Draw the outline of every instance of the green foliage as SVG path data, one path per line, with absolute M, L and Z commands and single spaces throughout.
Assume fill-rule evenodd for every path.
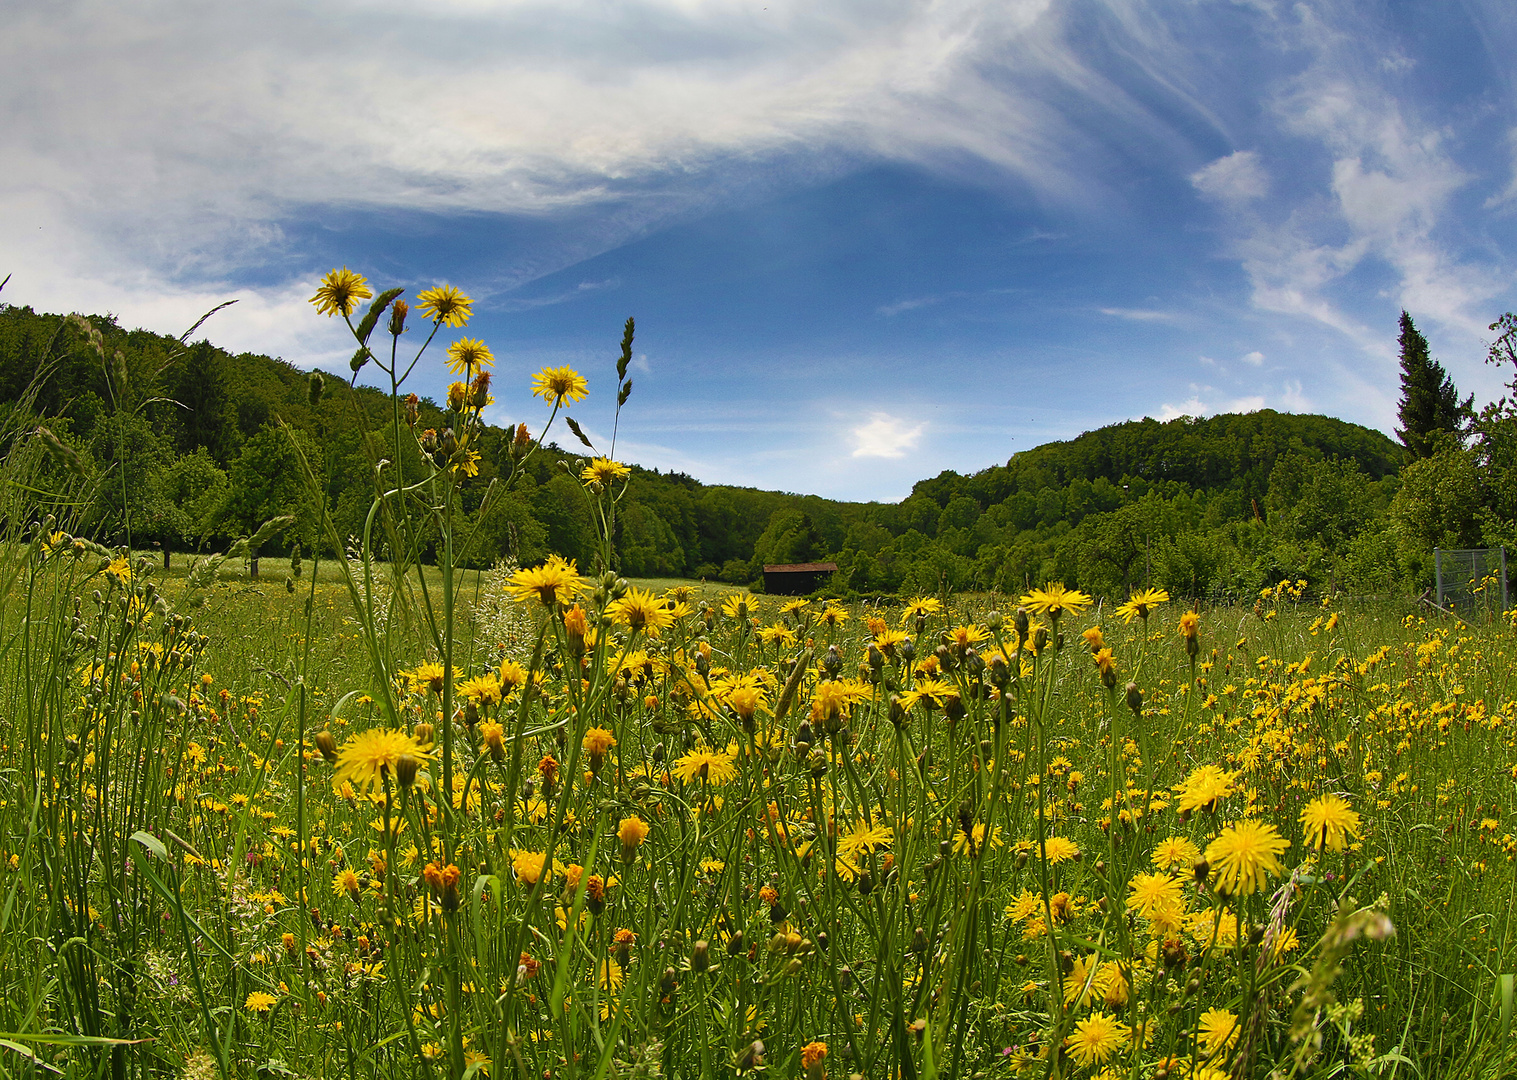
M 1402 427 L 1396 432 L 1413 460 L 1433 456 L 1443 445 L 1458 441 L 1464 423 L 1470 413 L 1472 396 L 1461 403 L 1454 382 L 1441 365 L 1431 358 L 1427 340 L 1416 328 L 1410 315 L 1403 309 L 1400 318 L 1400 352 L 1402 397 L 1398 415 Z
M 265 427 L 247 441 L 229 470 L 230 494 L 226 502 L 225 515 L 242 533 L 253 533 L 264 522 L 277 516 L 292 515 L 297 520 L 288 534 L 308 545 L 314 542 L 318 534 L 320 512 L 308 496 L 304 478 L 305 462 L 320 467 L 321 457 L 313 441 L 305 432 L 294 429 L 287 432 Z

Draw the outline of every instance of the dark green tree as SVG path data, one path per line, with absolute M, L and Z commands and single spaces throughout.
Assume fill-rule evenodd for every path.
M 318 483 L 322 478 L 323 460 L 315 441 L 303 430 L 265 427 L 244 444 L 228 471 L 229 490 L 224 509 L 228 524 L 243 533 L 252 534 L 265 522 L 274 517 L 291 515 L 297 518 L 292 528 L 278 540 L 280 546 L 298 540 L 310 549 L 318 539 L 319 507 L 317 496 L 307 484 L 306 466 L 318 471 Z
M 1402 395 L 1398 415 L 1402 427 L 1396 432 L 1412 459 L 1419 460 L 1431 456 L 1451 440 L 1459 442 L 1464 423 L 1471 413 L 1473 395 L 1460 402 L 1455 384 L 1442 366 L 1430 356 L 1427 339 L 1417 330 L 1409 313 L 1403 310 L 1400 317 L 1400 354 Z
M 165 390 L 179 407 L 173 413 L 179 424 L 178 451 L 188 455 L 203 447 L 217 465 L 224 466 L 231 461 L 241 437 L 237 424 L 237 407 L 231 396 L 227 372 L 228 362 L 225 353 L 211 345 L 210 341 L 200 341 L 164 373 Z

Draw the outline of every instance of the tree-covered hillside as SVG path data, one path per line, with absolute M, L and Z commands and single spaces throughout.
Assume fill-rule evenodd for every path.
M 989 588 L 1014 590 L 1055 578 L 1113 598 L 1148 584 L 1186 595 L 1242 595 L 1287 576 L 1362 592 L 1421 586 L 1433 546 L 1507 541 L 1513 514 L 1499 477 L 1510 475 L 1511 411 L 1503 402 L 1474 423 L 1468 448 L 1451 436 L 1403 470 L 1407 452 L 1383 434 L 1332 418 L 1272 412 L 1122 423 L 1016 454 L 1004 464 L 967 476 L 949 471 L 923 481 L 899 504 L 856 503 L 719 485 L 635 466 L 618 513 L 619 571 L 630 576 L 690 576 L 756 583 L 764 564 L 832 559 L 841 566 L 831 592 L 862 594 Z M 0 430 L 8 441 L 28 437 L 44 424 L 77 454 L 71 479 L 58 457 L 55 490 L 76 492 L 62 509 L 81 531 L 107 542 L 160 543 L 178 548 L 217 548 L 276 514 L 293 513 L 298 523 L 279 543 L 312 547 L 323 502 L 343 536 L 359 533 L 370 499 L 371 455 L 391 456 L 389 398 L 334 375 L 313 376 L 279 360 L 117 327 L 111 318 L 93 317 L 106 356 L 89 346 L 83 328 L 63 317 L 0 304 Z M 506 556 L 530 564 L 555 551 L 590 565 L 594 549 L 589 507 L 575 476 L 584 458 L 554 445 L 534 456 L 516 486 L 479 516 L 483 494 L 500 473 L 513 433 L 487 429 L 478 475 L 465 483 L 459 511 L 474 529 L 466 560 L 483 566 Z M 443 414 L 432 402 L 420 401 L 420 426 L 439 426 Z M 306 479 L 306 463 L 316 475 L 322 498 Z

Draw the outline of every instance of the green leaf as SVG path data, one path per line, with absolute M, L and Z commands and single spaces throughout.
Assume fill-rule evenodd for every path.
M 139 830 L 130 837 L 160 859 L 166 861 L 168 860 L 168 849 L 159 839 L 144 831 Z

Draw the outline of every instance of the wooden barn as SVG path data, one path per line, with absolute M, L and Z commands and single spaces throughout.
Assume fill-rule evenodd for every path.
M 838 568 L 836 563 L 830 562 L 766 565 L 763 569 L 765 593 L 771 595 L 804 595 L 820 587 Z

